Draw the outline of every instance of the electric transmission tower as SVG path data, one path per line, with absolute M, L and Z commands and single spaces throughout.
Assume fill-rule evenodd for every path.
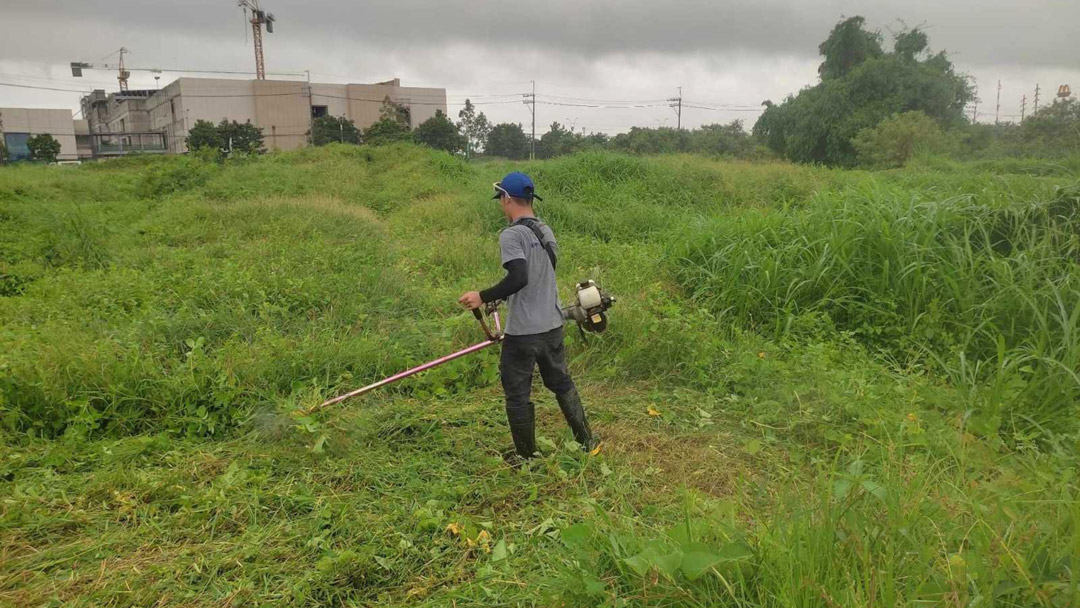
M 536 118 L 535 114 L 536 106 L 535 81 L 531 81 L 532 85 L 532 93 L 523 93 L 523 103 L 530 106 L 532 121 L 532 125 L 530 147 L 530 160 L 535 160 L 535 151 L 536 133 L 535 128 L 536 122 Z

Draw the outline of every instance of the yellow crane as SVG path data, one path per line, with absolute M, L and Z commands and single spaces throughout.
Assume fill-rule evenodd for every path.
M 238 0 L 238 5 L 244 10 L 245 20 L 249 21 L 252 27 L 252 31 L 255 55 L 256 69 L 256 79 L 265 80 L 266 76 L 262 40 L 262 26 L 265 25 L 268 33 L 273 33 L 274 24 L 276 20 L 273 14 L 265 11 L 260 8 L 258 0 Z M 250 19 L 248 16 L 250 10 Z

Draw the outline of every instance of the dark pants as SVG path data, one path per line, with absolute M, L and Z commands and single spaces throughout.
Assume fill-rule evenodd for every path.
M 500 364 L 501 377 L 506 399 L 506 412 L 516 450 L 523 457 L 529 458 L 536 452 L 535 439 L 535 412 L 530 397 L 534 367 L 538 367 L 545 386 L 553 392 L 576 440 L 586 449 L 593 448 L 592 437 L 581 401 L 567 368 L 563 339 L 564 331 L 562 327 L 542 334 L 517 336 L 509 335 L 504 338 Z

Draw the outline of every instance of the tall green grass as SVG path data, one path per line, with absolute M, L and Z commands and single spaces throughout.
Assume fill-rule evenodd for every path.
M 0 171 L 0 462 L 0 603 L 82 605 L 240 605 L 895 606 L 1071 606 L 1080 592 L 1076 467 L 1078 202 L 1075 171 L 1027 171 L 1024 164 L 925 166 L 880 174 L 684 157 L 639 158 L 593 153 L 528 164 L 471 164 L 421 148 L 332 146 L 213 165 L 194 158 L 139 158 L 79 168 L 17 167 Z M 490 184 L 513 167 L 533 173 L 546 200 L 537 209 L 559 235 L 561 289 L 594 277 L 619 297 L 608 334 L 568 340 L 573 369 L 605 449 L 592 458 L 567 445 L 564 424 L 537 389 L 544 458 L 517 472 L 496 455 L 506 442 L 494 350 L 463 359 L 309 421 L 276 415 L 480 340 L 475 322 L 456 305 L 457 295 L 500 278 L 496 236 L 504 221 L 489 198 Z
M 473 324 L 452 305 L 459 291 L 491 283 L 499 276 L 493 238 L 503 222 L 485 194 L 509 164 L 468 165 L 447 155 L 407 146 L 376 148 L 334 146 L 218 165 L 191 158 L 138 159 L 77 169 L 18 168 L 0 173 L 1 313 L 3 424 L 10 432 L 56 435 L 70 428 L 115 434 L 170 429 L 193 435 L 219 435 L 263 409 L 288 408 L 469 343 Z M 592 153 L 526 165 L 548 195 L 539 212 L 557 229 L 564 252 L 563 284 L 596 277 L 622 297 L 617 313 L 619 330 L 575 350 L 578 363 L 606 382 L 669 378 L 698 388 L 723 387 L 724 336 L 733 329 L 771 336 L 850 336 L 907 372 L 932 374 L 969 392 L 957 409 L 973 432 L 1018 440 L 1074 430 L 1078 383 L 1077 189 L 1069 179 L 944 169 L 872 174 L 773 164 L 726 163 L 684 156 L 650 159 Z M 462 361 L 393 390 L 445 395 L 494 382 L 492 367 L 480 358 Z
M 933 202 L 913 201 L 908 193 L 889 188 L 866 188 L 837 197 L 819 197 L 803 208 L 746 212 L 702 221 L 685 230 L 670 248 L 677 279 L 693 300 L 706 306 L 727 323 L 776 335 L 792 331 L 805 331 L 808 318 L 816 331 L 844 331 L 895 361 L 903 369 L 927 369 L 970 391 L 971 399 L 962 406 L 972 429 L 983 434 L 997 432 L 1003 423 L 1015 433 L 1075 432 L 1075 406 L 1080 395 L 1080 341 L 1080 274 L 1080 188 L 1059 188 L 1046 200 L 1006 201 L 998 207 L 976 203 L 967 195 Z

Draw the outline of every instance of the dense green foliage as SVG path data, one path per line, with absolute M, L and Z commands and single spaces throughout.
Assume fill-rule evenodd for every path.
M 322 116 L 312 120 L 312 127 L 308 134 L 308 140 L 312 145 L 320 146 L 335 142 L 342 143 L 357 144 L 361 143 L 361 133 L 352 120 L 342 116 Z
M 1022 123 L 982 124 L 972 125 L 964 132 L 959 135 L 958 155 L 963 158 L 988 158 L 1015 157 L 1019 158 L 1037 156 L 1048 158 L 1068 158 L 1080 154 L 1080 102 L 1071 97 L 1045 105 L 1027 117 Z
M 891 115 L 920 110 L 943 127 L 958 127 L 964 124 L 963 109 L 972 96 L 972 89 L 966 77 L 956 74 L 945 52 L 928 53 L 926 35 L 918 30 L 906 30 L 896 35 L 893 51 L 887 53 L 880 47 L 880 35 L 864 30 L 862 17 L 853 17 L 839 23 L 819 50 L 826 57 L 820 68 L 821 82 L 789 97 L 778 105 L 769 103 L 753 128 L 754 133 L 776 153 L 796 162 L 849 166 L 856 165 L 856 154 L 852 141 L 861 130 L 874 127 Z
M 1080 590 L 1077 429 L 1080 310 L 1077 161 L 942 162 L 877 173 L 675 156 L 641 158 L 599 151 L 525 164 L 497 161 L 473 164 L 419 146 L 329 146 L 210 163 L 195 157 L 130 158 L 79 168 L 29 166 L 0 169 L 0 531 L 0 604 L 91 606 L 292 605 L 759 606 L 1073 605 Z M 572 367 L 605 448 L 593 458 L 576 451 L 549 395 L 536 393 L 543 457 L 522 471 L 505 466 L 498 454 L 509 443 L 497 383 L 497 352 L 487 350 L 313 417 L 291 413 L 320 399 L 480 340 L 476 323 L 455 304 L 461 291 L 488 286 L 501 276 L 495 235 L 504 223 L 489 195 L 490 184 L 512 168 L 528 171 L 546 195 L 538 210 L 560 236 L 560 286 L 594 277 L 619 297 L 608 333 L 568 344 Z
M 948 137 L 934 121 L 920 111 L 912 111 L 887 118 L 874 127 L 864 129 L 857 134 L 852 143 L 858 155 L 859 163 L 864 166 L 880 168 L 892 168 L 901 167 L 917 156 L 923 157 L 941 154 L 947 151 L 950 144 Z
M 819 53 L 825 58 L 817 70 L 822 80 L 838 79 L 850 74 L 855 67 L 869 60 L 882 57 L 884 53 L 881 45 L 882 39 L 879 33 L 865 31 L 865 17 L 855 16 L 841 21 L 834 27 L 829 36 L 819 47 Z M 898 44 L 897 51 L 899 55 L 902 49 L 905 59 L 911 59 L 926 47 L 927 40 L 922 36 L 922 46 L 912 49 L 908 47 L 912 38 L 905 33 L 904 44 Z M 922 35 L 917 29 L 913 34 Z
M 381 118 L 364 130 L 363 137 L 364 143 L 375 145 L 384 145 L 405 142 L 411 140 L 411 133 L 409 127 L 395 120 L 385 118 Z
M 458 126 L 465 139 L 465 147 L 466 157 L 472 157 L 475 153 L 483 151 L 485 144 L 492 129 L 492 126 L 483 112 L 477 112 L 470 99 L 466 99 L 463 109 L 459 111 L 459 121 Z
M 28 138 L 26 144 L 29 151 L 31 160 L 48 163 L 55 163 L 61 150 L 61 144 L 50 134 L 46 133 L 36 135 Z
M 536 152 L 538 158 L 547 159 L 592 150 L 608 150 L 637 155 L 687 153 L 734 158 L 756 158 L 766 154 L 743 128 L 741 121 L 736 120 L 725 125 L 707 124 L 695 129 L 653 128 L 632 127 L 629 131 L 610 137 L 603 133 L 588 133 L 571 131 L 556 120 L 537 141 Z M 523 159 L 529 156 L 529 138 L 518 124 L 505 123 L 494 127 L 488 137 L 485 155 L 512 159 Z
M 468 138 L 458 131 L 458 126 L 451 122 L 441 110 L 437 110 L 435 116 L 421 123 L 412 134 L 413 141 L 431 148 L 452 153 L 457 153 L 467 148 Z
M 211 121 L 197 120 L 190 130 L 186 140 L 187 149 L 194 151 L 207 150 L 215 152 L 222 156 L 237 154 L 259 154 L 264 153 L 262 128 L 254 125 L 249 120 L 244 123 L 224 119 L 215 126 Z
M 512 160 L 522 160 L 528 158 L 530 149 L 530 139 L 525 133 L 520 123 L 502 123 L 493 126 L 489 132 L 485 145 L 485 153 L 490 156 L 506 158 Z

